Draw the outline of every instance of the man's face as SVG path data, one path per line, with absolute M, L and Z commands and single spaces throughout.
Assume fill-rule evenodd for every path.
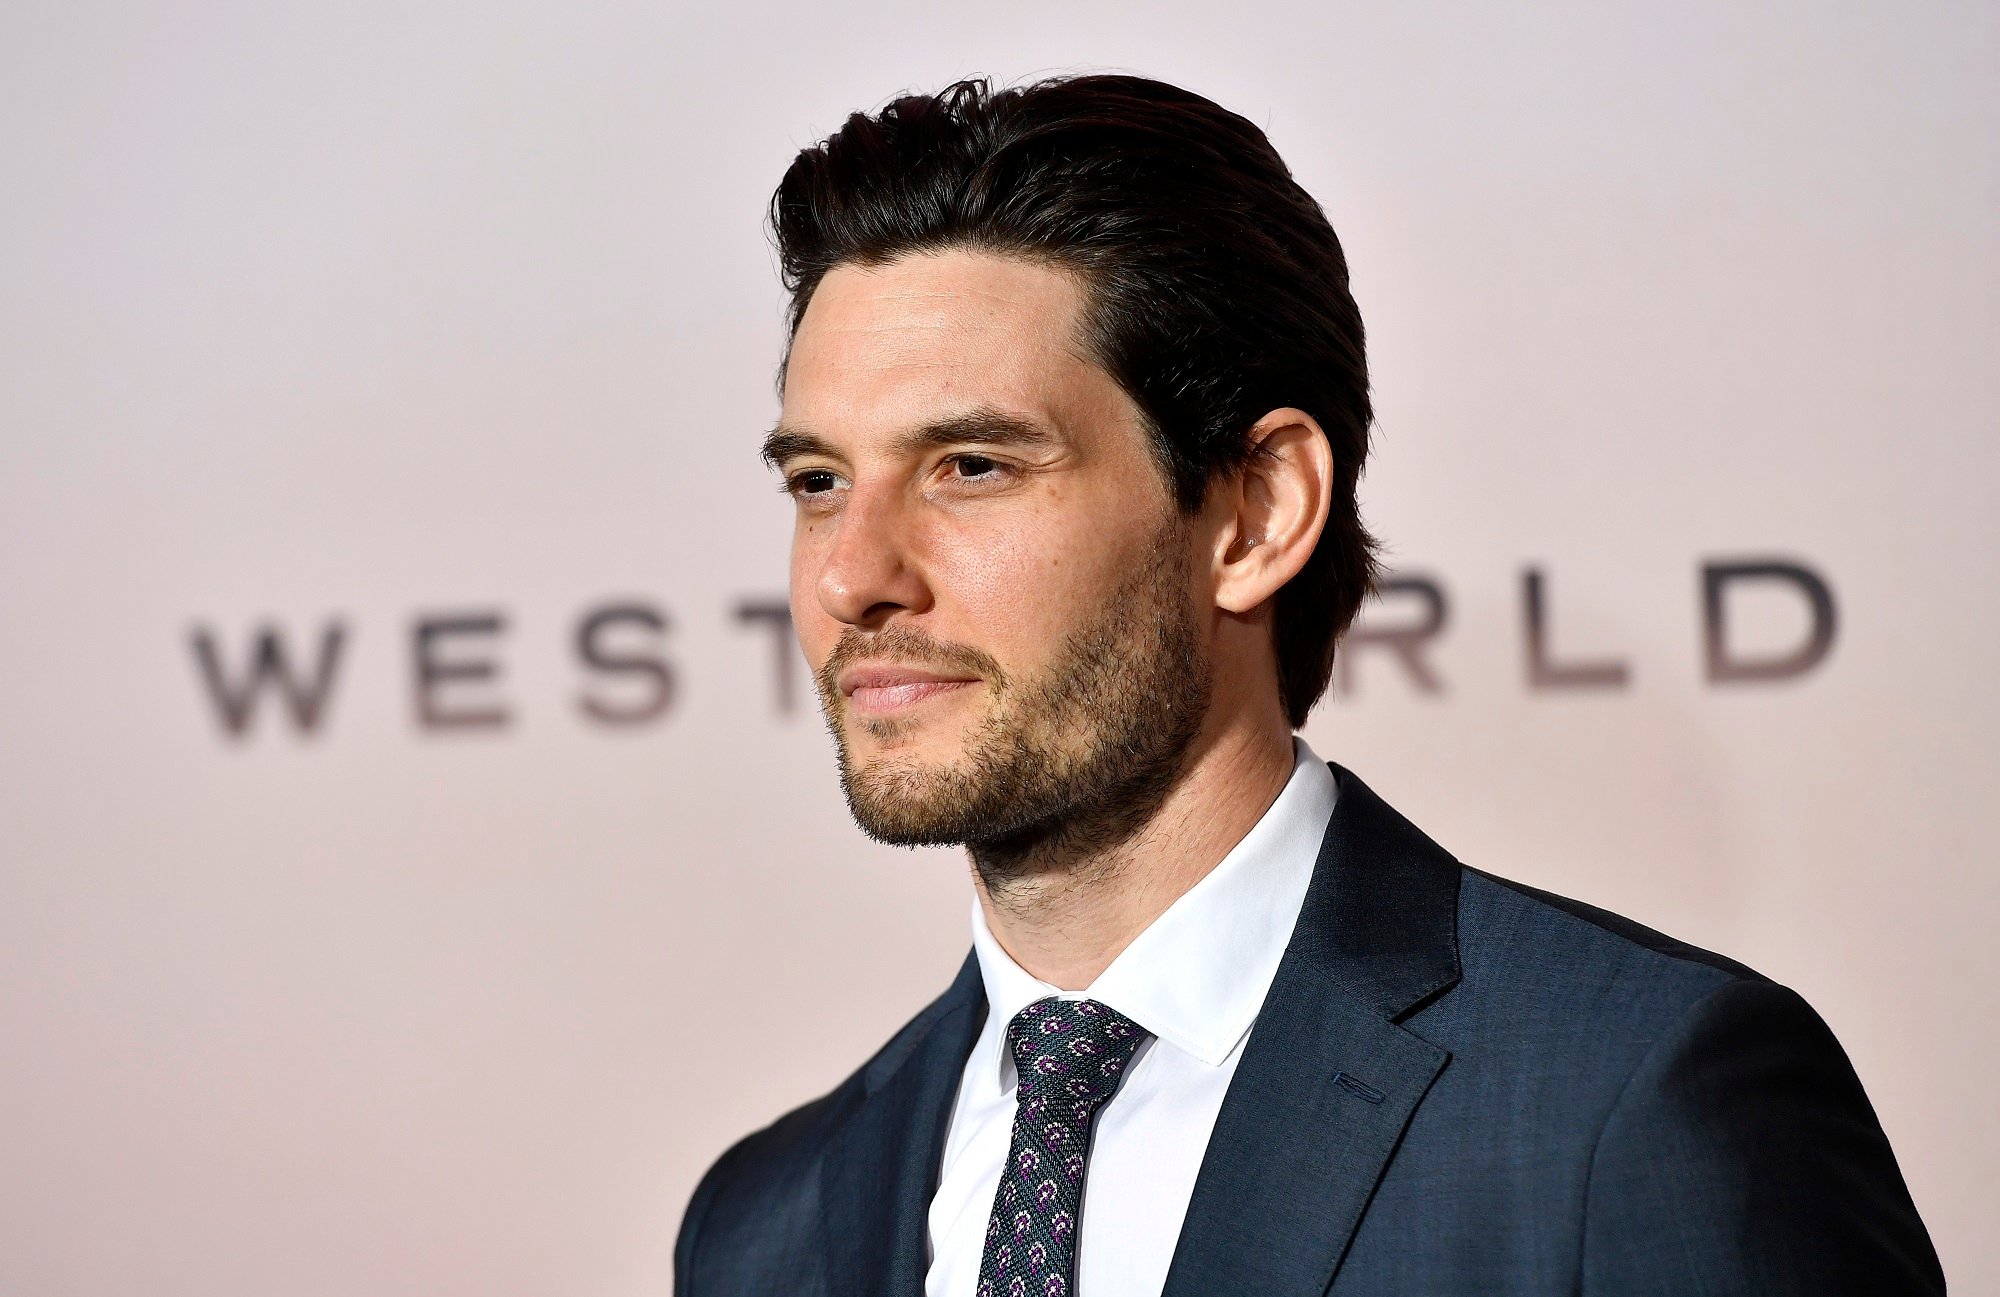
M 843 784 L 858 822 L 873 835 L 897 843 L 1035 844 L 1057 834 L 1116 833 L 1163 798 L 1203 718 L 1210 684 L 1192 530 L 1176 508 L 1135 405 L 1105 372 L 1083 356 L 1077 333 L 1084 290 L 1069 274 L 1021 259 L 955 250 L 869 268 L 839 266 L 819 284 L 792 344 L 780 427 L 767 446 L 798 506 L 791 567 L 791 611 L 840 753 Z

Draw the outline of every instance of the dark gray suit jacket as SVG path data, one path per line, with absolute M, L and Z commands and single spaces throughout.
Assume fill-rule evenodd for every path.
M 1606 913 L 1465 868 L 1337 765 L 1340 793 L 1302 913 L 1219 1114 L 1173 1259 L 1164 1297 L 1405 1297 L 1516 1294 L 1886 1297 L 1944 1291 L 1939 1264 L 1869 1102 L 1839 1044 L 1799 996 L 1741 966 Z M 920 1297 L 926 1263 L 926 1218 L 959 1074 L 986 1012 L 981 979 L 969 957 L 951 987 L 840 1087 L 731 1148 L 702 1180 L 685 1215 L 676 1255 L 678 1297 Z

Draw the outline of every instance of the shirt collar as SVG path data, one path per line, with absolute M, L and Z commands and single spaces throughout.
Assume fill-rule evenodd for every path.
M 1030 975 L 999 946 L 975 897 L 972 908 L 972 937 L 991 1017 L 1002 1029 L 1023 1007 L 1046 996 L 1096 999 L 1137 1022 L 1161 1040 L 1211 1066 L 1220 1066 L 1247 1034 L 1265 998 L 1298 917 L 1338 791 L 1333 774 L 1303 740 L 1295 737 L 1293 774 L 1268 810 L 1224 858 L 1132 941 L 1084 992 L 1065 992 Z

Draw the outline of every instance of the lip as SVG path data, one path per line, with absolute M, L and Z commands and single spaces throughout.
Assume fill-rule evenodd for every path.
M 890 711 L 912 706 L 943 694 L 953 693 L 967 686 L 979 683 L 977 678 L 936 672 L 908 666 L 881 664 L 856 664 L 841 670 L 835 683 L 850 703 L 871 711 Z

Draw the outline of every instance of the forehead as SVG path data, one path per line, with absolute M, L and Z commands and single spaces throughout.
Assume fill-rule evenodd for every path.
M 882 266 L 842 265 L 827 273 L 816 290 L 794 338 L 786 374 L 783 417 L 788 424 L 810 425 L 823 435 L 855 435 L 914 426 L 964 408 L 987 407 L 1058 425 L 1091 418 L 1123 395 L 1105 372 L 1082 356 L 1077 334 L 1085 293 L 1073 275 L 1024 259 L 963 249 L 905 257 Z

